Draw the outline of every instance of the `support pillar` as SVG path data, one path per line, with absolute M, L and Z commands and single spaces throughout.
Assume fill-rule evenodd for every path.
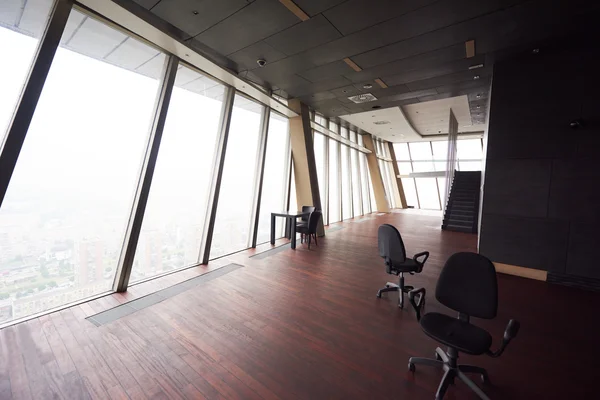
M 392 159 L 393 169 L 395 177 L 395 181 L 398 189 L 401 208 L 406 209 L 407 207 L 407 203 L 404 190 L 402 181 L 399 177 L 400 174 L 396 157 L 394 149 L 392 143 L 388 142 L 389 149 L 390 155 Z
M 371 182 L 378 212 L 384 212 L 389 213 L 390 211 L 385 195 L 385 190 L 381 173 L 378 164 L 374 143 L 371 135 L 363 135 L 364 146 L 372 152 L 367 154 L 367 162 L 371 177 Z

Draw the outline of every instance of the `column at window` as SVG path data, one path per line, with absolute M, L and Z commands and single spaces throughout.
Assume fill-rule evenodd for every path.
M 323 135 L 317 132 L 314 132 L 314 145 L 315 159 L 321 202 L 324 223 L 327 223 L 328 212 L 327 201 L 328 201 L 327 194 L 327 176 L 325 175 L 326 169 L 326 148 L 327 138 Z

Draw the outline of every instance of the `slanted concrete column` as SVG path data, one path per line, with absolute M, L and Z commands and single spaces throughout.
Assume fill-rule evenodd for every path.
M 371 135 L 363 135 L 364 146 L 372 152 L 367 154 L 367 162 L 371 177 L 371 182 L 378 212 L 390 212 L 390 210 L 386 198 L 383 180 L 378 164 L 374 143 Z

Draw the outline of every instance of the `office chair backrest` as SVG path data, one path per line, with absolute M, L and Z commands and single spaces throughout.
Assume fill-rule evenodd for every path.
M 308 230 L 312 235 L 312 233 L 316 233 L 319 221 L 321 219 L 322 213 L 319 211 L 314 211 L 310 214 L 308 224 Z
M 390 262 L 403 263 L 406 261 L 406 254 L 404 245 L 399 231 L 393 226 L 389 224 L 382 224 L 378 230 L 378 247 L 380 256 L 386 260 L 386 263 Z
M 311 213 L 316 210 L 314 206 L 302 206 L 302 213 L 307 213 L 305 212 Z M 303 221 L 308 221 L 309 217 L 310 216 L 302 216 L 301 219 Z
M 468 252 L 461 252 L 453 255 L 448 259 L 440 275 L 436 288 L 435 298 L 441 303 L 454 310 L 474 317 L 490 319 L 496 316 L 498 303 L 496 270 L 492 262 L 482 255 Z

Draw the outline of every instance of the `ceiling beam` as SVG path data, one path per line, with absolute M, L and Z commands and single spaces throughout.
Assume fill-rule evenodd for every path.
M 344 58 L 343 61 L 355 71 L 358 72 L 362 71 L 362 68 L 349 58 Z
M 376 78 L 375 81 L 380 87 L 386 89 L 384 88 L 388 88 L 388 86 L 382 79 L 378 78 Z
M 307 20 L 311 18 L 296 4 L 291 0 L 279 0 L 281 4 L 282 4 L 302 21 L 306 21 Z

